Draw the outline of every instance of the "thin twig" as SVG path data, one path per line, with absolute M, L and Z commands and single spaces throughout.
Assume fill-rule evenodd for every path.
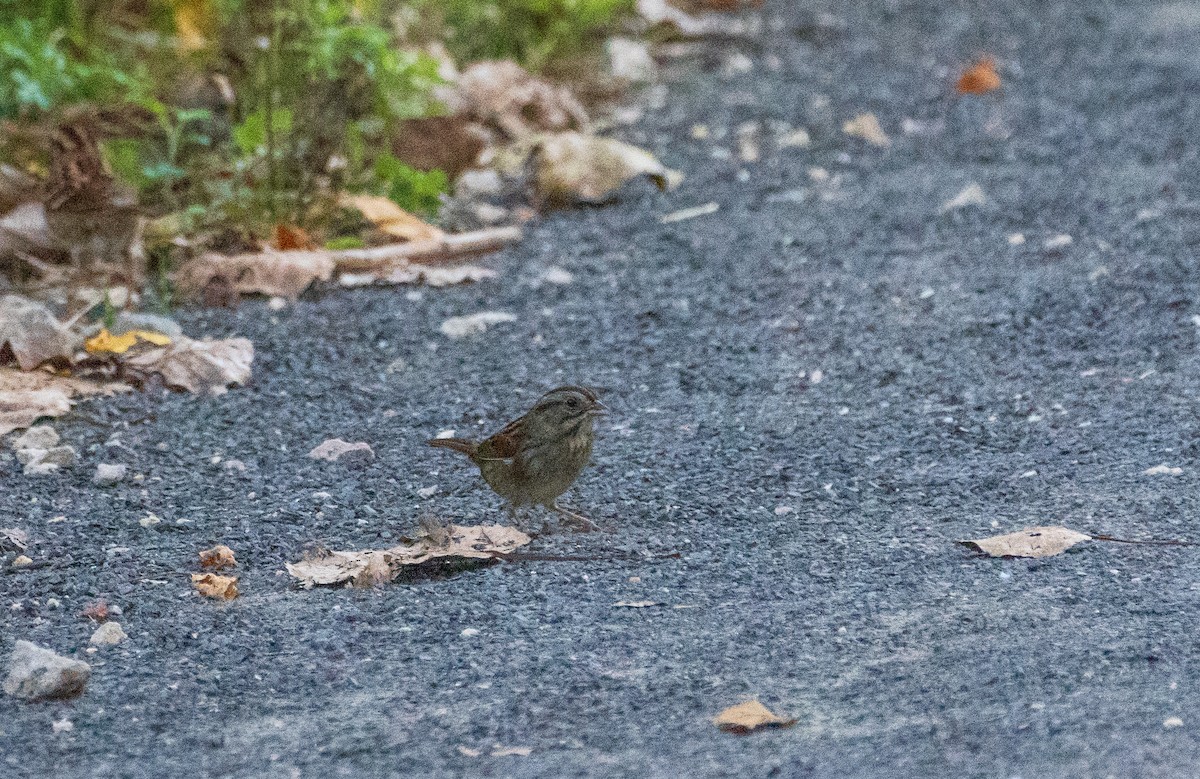
M 1092 535 L 1091 539 L 1096 540 L 1139 545 L 1180 546 L 1200 546 L 1200 542 L 1181 540 L 1138 540 L 1118 538 L 1110 535 Z
M 681 559 L 681 553 L 677 552 L 649 555 L 643 555 L 632 553 L 623 555 L 612 553 L 605 555 L 558 555 L 539 553 L 528 553 L 515 552 L 511 553 L 494 553 L 493 558 L 509 562 L 546 561 L 559 562 L 602 562 L 622 560 L 640 561 L 645 560 L 668 559 Z

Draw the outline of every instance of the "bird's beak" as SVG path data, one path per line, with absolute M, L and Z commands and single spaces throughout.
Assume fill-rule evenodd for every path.
M 588 413 L 595 416 L 607 415 L 609 411 L 608 407 L 598 400 L 597 400 L 592 402 L 592 403 L 588 410 Z

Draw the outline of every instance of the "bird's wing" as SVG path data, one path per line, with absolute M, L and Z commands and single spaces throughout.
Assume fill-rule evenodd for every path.
M 501 430 L 479 444 L 476 458 L 486 460 L 512 460 L 518 457 L 522 435 L 522 420 L 518 419 L 508 424 Z

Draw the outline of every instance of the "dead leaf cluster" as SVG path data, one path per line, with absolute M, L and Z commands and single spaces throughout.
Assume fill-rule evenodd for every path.
M 403 539 L 400 545 L 382 550 L 342 551 L 319 550 L 300 561 L 286 565 L 289 574 L 303 586 L 348 584 L 360 587 L 376 586 L 393 580 L 403 568 L 435 560 L 488 560 L 509 554 L 530 542 L 529 536 L 513 528 L 504 526 L 466 526 L 448 525 L 443 536 L 426 531 L 414 539 Z
M 238 577 L 209 573 L 191 573 L 191 581 L 197 592 L 203 596 L 217 600 L 227 601 L 236 598 L 239 594 L 237 583 Z M 201 567 L 215 571 L 235 567 L 237 563 L 232 549 L 224 545 L 218 545 L 197 553 Z

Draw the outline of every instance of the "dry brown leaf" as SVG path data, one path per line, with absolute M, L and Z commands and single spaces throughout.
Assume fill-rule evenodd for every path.
M 237 597 L 239 593 L 237 586 L 238 577 L 225 576 L 209 573 L 203 574 L 191 574 L 191 579 L 194 587 L 200 594 L 210 598 L 221 600 L 230 600 Z
M 534 148 L 534 171 L 535 185 L 541 198 L 550 205 L 564 205 L 601 202 L 630 180 L 644 176 L 653 181 L 660 190 L 673 189 L 682 179 L 682 174 L 667 168 L 649 153 L 639 148 L 619 141 L 573 132 L 544 136 Z
M 58 358 L 69 358 L 73 353 L 77 338 L 56 319 L 45 305 L 17 295 L 4 295 L 0 300 L 0 356 L 8 348 L 22 370 L 29 371 L 46 361 Z
M 585 108 L 567 88 L 553 85 L 529 73 L 512 61 L 483 61 L 471 65 L 459 77 L 454 92 L 447 100 L 453 111 L 499 129 L 511 139 L 523 138 L 536 133 L 586 129 L 589 119 Z
M 183 337 L 168 346 L 153 348 L 127 358 L 123 364 L 126 368 L 145 374 L 160 374 L 167 386 L 196 393 L 222 394 L 232 384 L 245 384 L 250 377 L 254 351 L 253 345 L 247 338 L 234 338 L 218 340 L 197 340 Z
M 368 586 L 392 580 L 404 566 L 415 565 L 438 558 L 492 559 L 500 555 L 508 554 L 530 542 L 529 536 L 515 529 L 504 526 L 460 526 L 452 525 L 447 528 L 450 538 L 449 544 L 438 544 L 425 538 L 419 538 L 385 550 L 341 551 L 323 550 L 310 558 L 286 565 L 287 571 L 307 589 L 317 585 L 335 585 L 349 582 L 357 586 Z
M 214 570 L 220 570 L 235 567 L 237 563 L 232 549 L 225 545 L 217 545 L 212 548 L 204 550 L 198 553 L 201 567 Z
M 96 622 L 103 622 L 109 618 L 109 607 L 106 601 L 102 599 L 97 601 L 90 603 L 80 612 L 80 615 Z
M 61 250 L 49 231 L 45 216 L 45 210 L 42 202 L 26 202 L 17 206 L 0 218 L 0 257 L 7 257 L 20 252 L 33 254 L 42 257 L 59 254 Z
M 957 91 L 961 94 L 970 94 L 981 95 L 1000 88 L 1003 83 L 996 69 L 996 64 L 994 59 L 990 57 L 985 57 L 979 60 L 961 75 L 956 85 Z
M 343 194 L 339 198 L 339 202 L 342 206 L 356 209 L 379 230 L 392 237 L 405 241 L 418 241 L 441 240 L 444 236 L 444 232 L 438 228 L 425 222 L 418 217 L 400 208 L 396 203 L 385 197 L 366 194 Z
M 275 225 L 274 232 L 274 247 L 278 250 L 310 250 L 318 248 L 307 232 L 298 226 L 281 223 Z
M 761 728 L 782 728 L 791 727 L 796 723 L 796 719 L 785 718 L 773 713 L 757 700 L 751 700 L 725 709 L 712 720 L 721 730 L 742 735 L 752 732 Z
M 873 145 L 880 147 L 888 147 L 892 143 L 882 128 L 876 116 L 871 113 L 863 113 L 843 123 L 843 132 L 848 136 L 861 138 Z
M 443 170 L 452 182 L 464 171 L 475 167 L 491 133 L 465 116 L 439 116 L 405 120 L 398 123 L 391 139 L 391 150 L 395 157 L 409 166 L 423 171 Z
M 185 264 L 175 273 L 175 283 L 180 293 L 187 297 L 198 298 L 218 280 L 240 294 L 260 294 L 296 299 L 315 281 L 327 281 L 332 277 L 335 267 L 334 259 L 325 251 L 297 251 L 271 251 L 234 255 L 204 254 Z
M 1040 526 L 1025 529 L 1018 532 L 981 539 L 962 540 L 958 543 L 994 557 L 1017 557 L 1038 558 L 1055 556 L 1083 541 L 1091 540 L 1091 536 L 1059 526 Z
M 74 400 L 79 397 L 96 394 L 111 394 L 116 391 L 130 389 L 125 385 L 112 383 L 102 384 L 74 378 L 58 376 L 43 370 L 24 372 L 17 369 L 0 367 L 0 436 L 15 430 L 29 427 L 40 418 L 61 416 L 69 411 Z

